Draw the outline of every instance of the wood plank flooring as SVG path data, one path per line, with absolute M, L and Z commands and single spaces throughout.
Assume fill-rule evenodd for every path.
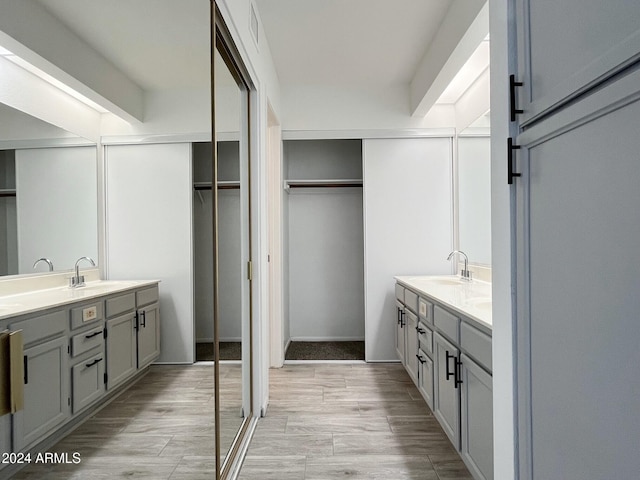
M 240 474 L 239 480 L 312 480 L 345 478 L 365 480 L 473 480 L 401 365 L 391 364 L 315 364 L 311 365 L 292 365 L 270 370 L 271 399 L 267 417 L 260 419 Z M 33 480 L 141 478 L 157 480 L 197 480 L 214 478 L 213 373 L 212 366 L 153 366 L 149 374 L 50 450 L 56 452 L 80 452 L 82 461 L 77 465 L 31 465 L 13 478 Z M 240 381 L 239 366 L 223 365 L 221 370 L 226 380 L 223 395 L 237 399 L 238 391 L 232 385 Z M 223 443 L 230 443 L 236 427 L 237 407 L 225 410 L 230 419 L 222 428 Z
M 260 420 L 239 477 L 240 480 L 326 480 L 342 478 L 357 480 L 472 480 L 471 476 L 402 366 L 397 364 L 311 364 L 286 366 L 281 369 L 270 369 L 270 405 L 266 417 Z

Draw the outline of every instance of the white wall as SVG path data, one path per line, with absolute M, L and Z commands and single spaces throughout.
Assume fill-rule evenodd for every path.
M 15 154 L 16 166 L 16 205 L 18 224 L 18 243 L 19 273 L 33 273 L 33 262 L 42 257 L 50 258 L 56 270 L 71 269 L 79 257 L 88 256 L 98 262 L 97 205 L 97 169 L 96 146 L 17 150 Z M 81 268 L 86 268 L 90 264 L 83 264 Z
M 158 361 L 169 363 L 192 363 L 194 359 L 194 349 L 192 223 L 191 145 L 187 143 L 178 144 L 120 145 L 106 147 L 105 159 L 106 209 L 106 273 L 108 279 L 160 279 L 161 354 Z
M 411 117 L 409 101 L 409 86 L 372 87 L 365 85 L 354 87 L 347 87 L 323 85 L 287 85 L 282 88 L 283 117 L 281 118 L 283 131 L 307 131 L 356 130 L 393 130 L 439 128 L 455 128 L 455 113 L 453 106 L 434 106 L 426 117 Z
M 515 479 L 515 459 L 514 391 L 513 374 L 514 369 L 513 346 L 512 309 L 511 223 L 512 195 L 506 179 L 506 140 L 509 135 L 508 77 L 511 66 L 515 65 L 514 52 L 509 52 L 509 26 L 510 17 L 509 6 L 511 2 L 504 0 L 490 0 L 491 73 L 491 89 L 494 93 L 491 97 L 491 165 L 492 265 L 492 315 L 493 321 L 492 342 L 494 434 L 494 478 L 499 479 Z
M 490 137 L 458 137 L 457 141 L 458 179 L 458 222 L 459 248 L 467 254 L 471 263 L 491 265 L 491 164 Z
M 395 334 L 395 310 L 394 275 L 421 275 L 450 274 L 453 266 L 446 259 L 453 246 L 452 189 L 452 144 L 450 138 L 418 138 L 414 139 L 377 139 L 365 140 L 363 144 L 364 175 L 365 235 L 365 297 L 366 361 L 397 361 L 394 342 Z

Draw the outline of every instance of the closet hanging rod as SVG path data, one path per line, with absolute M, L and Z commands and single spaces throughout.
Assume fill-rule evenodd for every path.
M 350 179 L 348 180 L 290 180 L 285 182 L 285 189 L 298 188 L 361 188 L 363 184 L 362 180 L 356 179 Z
M 230 181 L 222 181 L 217 184 L 218 190 L 233 189 L 240 189 L 240 182 Z M 212 190 L 212 182 L 195 182 L 194 185 L 194 190 L 198 191 L 201 190 Z
M 0 197 L 16 197 L 16 190 L 14 189 L 0 189 Z

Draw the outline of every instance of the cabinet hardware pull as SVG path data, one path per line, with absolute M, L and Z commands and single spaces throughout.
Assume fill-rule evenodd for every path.
M 102 358 L 98 358 L 100 359 L 96 359 L 92 362 L 87 364 L 85 364 L 86 369 L 87 368 L 91 367 L 102 361 Z
M 420 363 L 422 364 L 426 363 L 426 361 L 422 356 L 418 355 L 416 355 L 417 358 Z
M 138 330 L 139 328 L 139 312 L 137 311 L 135 312 L 134 321 L 134 330 Z
M 99 331 L 98 331 L 88 335 L 85 335 L 85 338 L 88 339 L 94 337 L 98 335 L 103 334 L 103 331 L 101 330 Z
M 25 354 L 23 358 L 24 370 L 24 384 L 27 385 L 28 383 L 28 356 L 26 355 Z
M 520 146 L 513 143 L 513 140 L 510 136 L 507 140 L 508 145 L 507 148 L 508 157 L 507 162 L 507 169 L 508 167 L 507 175 L 508 183 L 509 185 L 513 184 L 513 177 L 520 177 L 522 173 L 518 173 L 513 171 L 513 151 L 521 148 Z
M 420 334 L 425 334 L 426 332 L 426 330 L 419 328 L 421 327 L 416 327 L 417 332 Z
M 141 313 L 142 320 L 141 324 L 143 328 L 146 328 L 146 311 L 143 310 Z
M 449 359 L 453 359 L 457 358 L 455 356 L 450 354 L 448 350 L 446 352 L 446 380 L 449 381 L 450 377 L 453 375 L 455 379 L 455 372 L 450 372 L 449 365 Z
M 401 322 L 401 310 L 398 306 L 397 308 L 397 324 L 400 324 Z
M 402 329 L 405 326 L 406 322 L 404 321 L 405 313 L 403 309 L 401 312 L 401 321 L 400 325 Z
M 460 368 L 462 366 L 462 362 L 460 361 L 458 357 L 453 357 L 455 358 L 454 379 L 454 388 L 458 389 L 458 385 L 462 384 L 464 382 L 460 379 L 461 375 Z
M 509 78 L 510 88 L 510 121 L 513 122 L 516 120 L 516 115 L 524 113 L 524 111 L 516 108 L 516 90 L 515 92 L 516 87 L 520 87 L 523 86 L 523 82 L 515 82 L 515 75 L 511 74 Z

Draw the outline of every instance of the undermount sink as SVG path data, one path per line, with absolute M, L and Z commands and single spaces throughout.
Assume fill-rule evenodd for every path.
M 460 285 L 464 283 L 461 279 L 455 278 L 448 278 L 444 277 L 442 278 L 435 278 L 431 279 L 433 282 L 438 284 L 445 285 Z
M 474 299 L 469 299 L 468 302 L 469 305 L 477 309 L 490 312 L 492 309 L 492 300 L 490 299 L 481 298 L 478 298 Z
M 135 286 L 137 283 L 133 281 L 124 281 L 110 280 L 106 280 L 93 283 L 93 282 L 87 284 L 83 286 L 70 289 L 78 292 L 85 291 L 89 291 L 102 290 L 114 288 L 126 288 Z

